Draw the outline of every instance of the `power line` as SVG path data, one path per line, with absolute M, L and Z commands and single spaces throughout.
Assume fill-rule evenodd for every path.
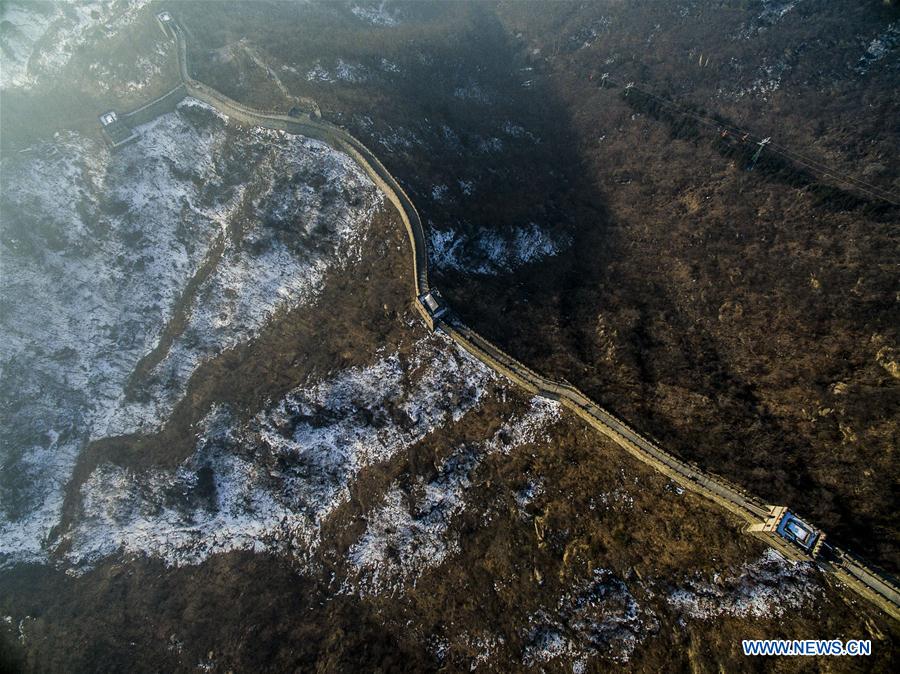
M 783 146 L 770 144 L 770 148 L 779 154 L 810 168 L 821 172 L 852 185 L 877 197 L 893 204 L 898 205 L 892 198 L 885 197 L 883 191 L 879 188 L 856 178 L 839 172 L 823 164 L 797 154 Z M 677 104 L 677 103 L 631 84 L 631 88 L 635 89 L 647 96 L 677 110 L 681 113 L 709 126 L 714 126 L 718 128 L 736 132 L 751 140 L 757 137 L 751 132 L 741 128 L 732 126 L 714 119 L 700 115 Z
M 794 153 L 783 146 L 770 143 L 769 146 L 772 151 L 793 161 L 813 170 L 846 183 L 874 197 L 895 205 L 900 205 L 892 196 L 888 196 L 879 188 L 856 178 L 839 172 L 823 164 Z M 709 126 L 741 134 L 745 140 L 753 140 L 759 137 L 751 132 L 699 114 L 685 108 L 672 101 L 630 83 L 630 87 L 655 100 L 676 110 L 681 113 Z
M 847 184 L 871 196 L 896 206 L 900 204 L 894 195 L 855 177 L 840 172 L 819 161 L 806 157 L 770 141 L 765 145 L 769 150 L 818 173 Z M 607 83 L 624 88 L 626 92 L 633 90 L 707 126 L 739 135 L 745 140 L 760 142 L 764 139 L 747 130 L 695 112 L 667 98 L 658 95 L 631 82 L 623 84 L 604 73 L 601 79 L 601 85 L 604 89 Z

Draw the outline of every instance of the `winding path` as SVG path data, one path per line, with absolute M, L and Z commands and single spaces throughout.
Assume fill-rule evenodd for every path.
M 900 591 L 895 581 L 847 552 L 826 545 L 828 554 L 812 555 L 772 533 L 759 530 L 774 508 L 723 479 L 682 461 L 665 451 L 595 403 L 573 386 L 547 379 L 518 361 L 462 323 L 432 291 L 428 280 L 427 243 L 421 221 L 412 201 L 386 168 L 364 144 L 340 127 L 305 115 L 299 117 L 247 107 L 193 78 L 189 73 L 186 42 L 183 32 L 169 12 L 158 15 L 164 32 L 176 42 L 183 92 L 208 104 L 238 122 L 315 138 L 349 155 L 375 183 L 396 208 L 408 234 L 413 255 L 415 306 L 430 328 L 441 330 L 473 356 L 531 393 L 558 401 L 636 458 L 660 472 L 684 488 L 712 500 L 745 522 L 745 531 L 759 537 L 790 559 L 815 562 L 820 568 L 833 574 L 845 585 L 876 605 L 896 620 L 900 620 Z M 134 112 L 149 110 L 152 102 Z M 162 98 L 171 97 L 177 88 Z

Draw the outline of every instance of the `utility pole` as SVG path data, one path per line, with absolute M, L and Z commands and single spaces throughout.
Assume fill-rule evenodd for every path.
M 767 137 L 758 142 L 758 149 L 754 154 L 751 160 L 751 165 L 748 170 L 752 171 L 756 164 L 765 146 L 771 141 L 771 137 Z

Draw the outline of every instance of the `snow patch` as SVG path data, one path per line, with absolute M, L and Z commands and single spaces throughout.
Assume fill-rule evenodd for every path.
M 491 138 L 480 138 L 478 141 L 478 150 L 483 154 L 499 153 L 503 151 L 503 141 L 499 138 L 493 137 Z
M 793 10 L 800 0 L 762 0 L 763 10 L 757 17 L 759 21 L 769 25 L 774 24 L 788 13 Z
M 761 32 L 769 29 L 777 24 L 799 4 L 803 0 L 759 0 L 760 12 L 742 27 L 738 34 L 739 39 L 751 39 L 757 36 Z
M 441 201 L 445 199 L 447 195 L 449 187 L 445 184 L 441 184 L 432 186 L 431 196 L 434 201 Z
M 501 125 L 501 129 L 503 133 L 513 138 L 527 138 L 533 142 L 538 142 L 538 138 L 530 131 L 526 130 L 523 126 L 508 120 Z
M 494 96 L 484 87 L 476 81 L 470 79 L 463 85 L 456 87 L 453 92 L 453 96 L 462 100 L 487 105 L 493 102 Z
M 366 6 L 356 5 L 351 8 L 351 12 L 359 19 L 374 25 L 389 27 L 397 26 L 400 22 L 395 14 L 390 12 L 385 8 L 386 2 L 382 1 L 379 6 Z
M 158 557 L 171 566 L 198 564 L 213 554 L 236 550 L 285 554 L 301 563 L 308 563 L 318 546 L 321 523 L 349 496 L 352 482 L 365 467 L 390 459 L 441 426 L 477 408 L 496 376 L 444 338 L 433 334 L 417 344 L 408 362 L 395 353 L 368 366 L 351 368 L 317 384 L 296 388 L 275 404 L 260 412 L 247 425 L 237 425 L 226 407 L 213 408 L 202 425 L 195 453 L 176 470 L 149 470 L 138 473 L 109 464 L 98 467 L 81 487 L 81 514 L 64 538 L 72 543 L 66 559 L 82 569 L 103 558 L 120 553 Z
M 420 146 L 423 144 L 421 139 L 412 130 L 402 127 L 396 128 L 388 125 L 389 133 L 385 135 L 379 134 L 377 136 L 379 143 L 390 152 L 396 152 L 398 148 L 405 150 L 409 150 L 416 146 Z
M 558 254 L 564 245 L 548 236 L 535 222 L 516 228 L 505 235 L 489 230 L 483 230 L 473 237 L 460 236 L 451 230 L 439 230 L 431 227 L 430 233 L 432 263 L 437 266 L 471 273 L 486 274 L 496 274 L 508 272 L 520 266 L 540 259 Z
M 505 640 L 501 635 L 497 635 L 489 632 L 480 632 L 473 634 L 463 634 L 462 641 L 470 652 L 474 653 L 471 659 L 469 671 L 474 671 L 483 665 L 490 661 L 499 648 L 505 644 Z
M 524 519 L 529 516 L 525 509 L 544 493 L 545 489 L 542 481 L 531 480 L 520 490 L 514 496 L 515 500 L 519 510 L 520 517 Z
M 529 667 L 544 664 L 557 659 L 564 659 L 577 666 L 591 658 L 600 657 L 621 663 L 627 661 L 639 643 L 658 626 L 654 617 L 640 607 L 623 581 L 605 569 L 595 569 L 591 579 L 580 584 L 559 599 L 556 609 L 552 611 L 543 609 L 529 617 L 530 628 L 525 636 L 526 646 L 523 655 L 523 663 Z
M 863 75 L 867 73 L 872 65 L 884 59 L 900 42 L 900 23 L 892 22 L 883 33 L 873 39 L 868 45 L 864 53 L 859 59 L 855 69 L 859 74 Z
M 813 566 L 806 563 L 792 564 L 772 549 L 768 549 L 759 560 L 744 565 L 738 575 L 722 577 L 717 573 L 711 580 L 699 579 L 689 581 L 686 587 L 675 590 L 668 595 L 668 603 L 690 618 L 706 620 L 726 615 L 739 617 L 768 618 L 784 615 L 786 611 L 796 609 L 813 601 L 819 591 L 812 582 Z
M 385 590 L 396 591 L 403 585 L 416 580 L 425 570 L 438 566 L 458 550 L 461 542 L 448 533 L 453 519 L 464 509 L 466 493 L 472 485 L 471 476 L 487 457 L 495 453 L 505 454 L 522 445 L 550 439 L 545 431 L 560 417 L 560 404 L 534 397 L 527 412 L 506 422 L 491 438 L 475 445 L 458 447 L 438 466 L 437 475 L 427 483 L 420 479 L 414 488 L 415 496 L 411 498 L 398 484 L 391 487 L 383 503 L 368 519 L 367 529 L 349 552 L 348 558 L 358 580 L 344 587 L 345 591 L 356 590 L 363 594 L 377 594 Z
M 355 64 L 346 62 L 342 59 L 337 59 L 333 68 L 327 68 L 319 61 L 307 72 L 306 77 L 307 81 L 325 83 L 343 82 L 352 83 L 359 83 L 368 79 L 368 70 L 361 64 Z

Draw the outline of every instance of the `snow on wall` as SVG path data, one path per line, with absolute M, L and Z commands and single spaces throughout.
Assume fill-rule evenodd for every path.
M 321 524 L 349 495 L 350 484 L 365 467 L 388 460 L 439 428 L 460 418 L 477 406 L 497 380 L 494 374 L 444 338 L 432 334 L 418 343 L 409 361 L 396 354 L 385 356 L 368 366 L 347 369 L 322 382 L 298 388 L 259 413 L 246 427 L 235 425 L 227 409 L 220 407 L 211 410 L 199 435 L 195 454 L 175 471 L 155 470 L 137 473 L 111 465 L 99 466 L 82 486 L 81 514 L 66 537 L 71 543 L 68 561 L 82 567 L 119 552 L 160 557 L 169 565 L 197 564 L 212 554 L 234 550 L 270 551 L 290 555 L 302 564 L 316 551 Z
M 549 439 L 546 432 L 560 416 L 560 407 L 557 403 L 534 397 L 529 410 L 523 416 L 510 419 L 489 439 L 475 445 L 464 445 L 455 449 L 440 465 L 436 477 L 426 484 L 421 479 L 415 489 L 418 493 L 410 508 L 408 495 L 396 483 L 388 492 L 382 506 L 369 516 L 367 529 L 349 552 L 349 560 L 357 578 L 345 586 L 345 591 L 357 591 L 363 594 L 377 594 L 386 590 L 394 592 L 406 583 L 415 581 L 425 570 L 438 566 L 464 544 L 449 533 L 452 520 L 465 506 L 467 491 L 471 485 L 470 477 L 487 456 L 497 452 L 506 453 L 521 445 Z
M 140 128 L 141 140 L 113 154 L 93 141 L 71 133 L 3 160 L 2 205 L 5 218 L 0 254 L 4 271 L 0 318 L 0 372 L 4 381 L 0 422 L 4 468 L 0 502 L 0 559 L 43 559 L 46 535 L 58 520 L 63 489 L 80 450 L 89 439 L 157 428 L 184 392 L 189 376 L 202 361 L 254 335 L 276 311 L 313 301 L 328 269 L 359 259 L 369 220 L 383 197 L 350 159 L 320 143 L 264 130 L 227 130 L 220 116 L 188 98 L 176 113 L 166 114 Z M 245 229 L 240 244 L 233 239 L 189 306 L 187 327 L 153 370 L 154 383 L 145 402 L 126 400 L 123 390 L 136 363 L 155 346 L 184 289 L 205 258 L 214 239 L 240 223 Z

